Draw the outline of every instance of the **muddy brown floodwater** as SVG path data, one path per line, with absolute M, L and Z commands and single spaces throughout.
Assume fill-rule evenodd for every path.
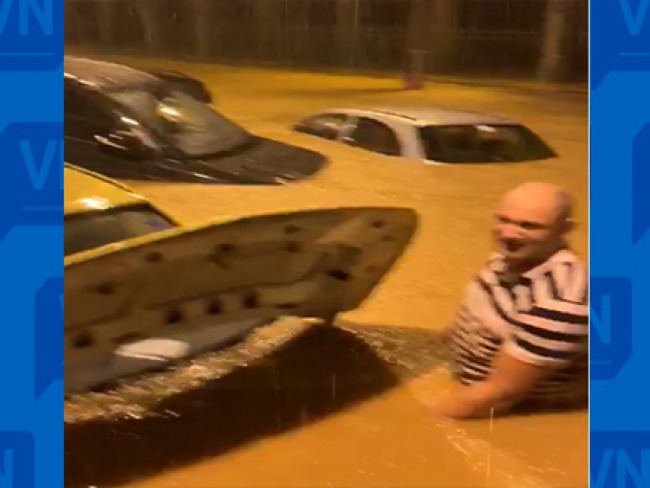
M 230 68 L 177 62 L 128 59 L 133 64 L 156 64 L 186 71 L 207 81 L 216 96 L 216 106 L 255 132 L 316 148 L 331 156 L 332 166 L 316 180 L 289 187 L 269 189 L 140 184 L 135 187 L 188 222 L 213 217 L 326 206 L 380 204 L 414 207 L 421 216 L 421 230 L 406 255 L 362 308 L 341 318 L 336 328 L 307 327 L 303 324 L 276 324 L 226 351 L 199 358 L 174 371 L 152 376 L 116 392 L 73 400 L 66 405 L 65 469 L 67 487 L 124 486 L 143 488 L 418 487 L 427 488 L 582 488 L 587 486 L 587 412 L 536 415 L 462 423 L 432 421 L 425 406 L 452 388 L 437 359 L 436 333 L 450 320 L 464 284 L 482 263 L 491 247 L 488 231 L 492 207 L 500 193 L 523 180 L 541 179 L 561 183 L 576 196 L 579 226 L 572 241 L 577 251 L 587 258 L 587 102 L 585 96 L 482 88 L 448 84 L 431 84 L 423 91 L 401 92 L 398 80 Z M 545 137 L 562 156 L 556 161 L 528 164 L 425 167 L 290 133 L 285 127 L 311 111 L 334 105 L 428 105 L 485 111 L 516 117 Z

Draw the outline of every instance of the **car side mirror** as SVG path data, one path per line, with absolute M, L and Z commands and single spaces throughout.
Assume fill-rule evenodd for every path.
M 339 134 L 337 129 L 330 127 L 321 125 L 317 126 L 311 126 L 307 124 L 299 123 L 293 126 L 293 130 L 297 132 L 303 133 L 329 140 L 336 140 Z

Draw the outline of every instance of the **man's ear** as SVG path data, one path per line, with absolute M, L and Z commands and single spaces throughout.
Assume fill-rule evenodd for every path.
M 577 224 L 574 219 L 570 218 L 567 218 L 562 222 L 561 227 L 563 234 L 566 234 L 574 230 L 577 226 Z

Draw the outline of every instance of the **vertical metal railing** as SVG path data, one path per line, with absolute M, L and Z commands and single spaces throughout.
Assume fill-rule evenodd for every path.
M 270 64 L 284 66 L 389 70 L 401 71 L 409 64 L 409 52 L 418 52 L 417 59 L 424 71 L 439 74 L 499 77 L 538 77 L 544 46 L 557 46 L 559 41 L 549 40 L 545 19 L 548 2 L 557 0 L 430 0 L 426 41 L 423 46 L 409 46 L 410 13 L 414 0 L 66 0 L 66 41 L 109 51 L 181 57 L 203 57 L 215 62 Z M 570 79 L 587 80 L 587 0 L 562 0 L 572 6 L 565 27 L 564 75 Z M 105 25 L 107 7 L 118 13 L 109 27 Z M 156 30 L 155 43 L 144 39 L 145 27 Z M 142 15 L 148 8 L 156 10 L 152 15 Z M 208 38 L 197 39 L 197 32 Z M 260 2 L 264 2 L 264 11 L 260 11 Z

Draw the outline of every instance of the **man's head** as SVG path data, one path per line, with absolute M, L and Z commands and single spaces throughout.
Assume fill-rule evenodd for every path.
M 566 235 L 573 227 L 572 214 L 573 208 L 572 200 L 567 192 L 552 184 L 540 182 L 528 182 L 515 188 L 505 194 L 498 205 L 493 232 L 499 246 L 499 250 L 510 265 L 518 268 L 536 264 L 548 258 L 566 244 Z

